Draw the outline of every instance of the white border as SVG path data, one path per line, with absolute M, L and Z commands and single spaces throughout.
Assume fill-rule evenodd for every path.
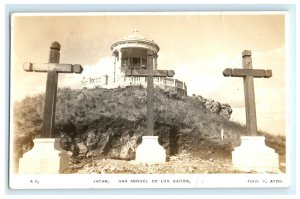
M 113 174 L 109 175 L 79 174 L 39 175 L 21 175 L 13 174 L 13 171 L 10 172 L 10 187 L 17 189 L 54 189 L 74 188 L 78 189 L 93 188 L 235 188 L 266 187 L 288 187 L 290 183 L 289 174 L 290 174 L 289 167 L 290 162 L 289 154 L 290 147 L 287 147 L 286 153 L 287 161 L 286 159 L 287 169 L 285 174 L 201 174 L 131 174 Z M 102 12 L 96 13 L 92 12 L 82 13 L 75 12 L 65 13 L 53 12 L 55 13 L 14 13 L 13 16 L 99 16 L 150 15 L 224 15 L 261 15 L 284 14 L 286 19 L 285 33 L 286 35 L 285 49 L 287 53 L 285 58 L 289 58 L 290 44 L 286 41 L 289 41 L 290 32 L 289 31 L 289 17 L 288 12 L 282 11 L 270 11 L 222 12 L 206 12 L 201 11 L 197 12 Z M 147 183 L 130 183 L 131 179 L 153 179 L 151 178 L 157 179 L 159 183 L 154 184 L 148 181 Z M 290 66 L 286 59 L 285 72 L 286 70 L 286 80 L 289 80 Z M 173 179 L 185 179 L 191 182 L 189 183 L 174 183 Z M 109 183 L 95 183 L 100 177 L 100 180 L 109 181 Z M 129 183 L 119 183 L 119 180 L 126 178 Z M 290 132 L 287 125 L 289 120 L 287 117 L 286 124 L 287 136 Z M 161 179 L 168 179 L 170 183 L 161 183 Z M 290 108 L 288 103 L 286 103 L 287 113 L 289 113 Z M 12 152 L 13 146 L 12 141 L 10 138 L 10 147 Z M 286 95 L 286 102 L 289 102 L 290 95 Z M 12 124 L 13 118 L 11 114 L 11 129 L 13 128 Z M 278 181 L 278 183 L 269 183 L 273 180 Z M 288 89 L 290 85 L 286 85 L 286 89 Z M 11 159 L 11 165 L 13 165 L 13 159 Z M 14 40 L 12 36 L 12 47 Z M 12 21 L 12 29 L 13 27 L 13 19 Z M 13 109 L 11 105 L 11 113 Z
M 0 194 L 6 198 L 40 198 L 40 194 L 44 198 L 53 198 L 54 193 L 56 198 L 80 198 L 97 198 L 101 197 L 106 198 L 146 198 L 181 198 L 231 198 L 229 199 L 238 198 L 299 198 L 299 192 L 295 191 L 300 189 L 300 182 L 294 173 L 293 190 L 281 190 L 278 192 L 273 189 L 264 190 L 266 189 L 246 189 L 234 189 L 229 192 L 222 190 L 202 191 L 198 191 L 194 189 L 186 190 L 178 192 L 175 189 L 171 191 L 169 190 L 159 191 L 155 190 L 147 191 L 138 191 L 134 190 L 130 192 L 123 192 L 119 190 L 115 190 L 108 192 L 104 190 L 100 192 L 75 192 L 77 190 L 61 192 L 55 190 L 49 191 L 45 190 L 41 192 L 33 191 L 23 192 L 13 191 L 6 188 L 7 184 L 7 178 L 3 186 L 0 186 Z M 135 1 L 127 0 L 125 4 L 133 3 L 140 4 L 151 3 L 162 4 L 160 3 L 184 4 L 187 6 L 192 7 L 191 3 L 196 4 L 202 3 L 203 4 L 222 4 L 229 6 L 228 4 L 240 4 L 240 7 L 244 7 L 244 4 L 250 4 L 255 6 L 254 10 L 259 9 L 259 4 L 267 4 L 271 10 L 273 5 L 280 4 L 295 4 L 297 10 L 300 10 L 299 1 L 295 0 L 247 0 L 243 1 L 239 0 L 186 0 L 166 0 L 162 2 L 161 0 L 153 0 Z M 125 3 L 123 0 L 112 0 L 108 1 L 94 0 L 75 0 L 71 1 L 65 0 L 45 0 L 41 1 L 33 0 L 2 0 L 0 3 L 0 12 L 3 18 L 0 21 L 0 25 L 6 29 L 5 12 L 5 4 L 9 3 L 14 4 L 26 4 L 30 3 L 37 4 L 65 4 L 64 9 L 68 10 L 67 3 L 74 3 L 87 5 L 92 3 L 99 4 L 97 3 L 110 4 Z M 299 123 L 295 120 L 299 118 L 300 106 L 297 106 L 292 109 L 296 118 L 292 118 L 294 122 L 291 127 L 294 133 L 293 138 L 296 138 L 292 142 L 295 148 L 291 149 L 293 157 L 297 157 L 294 161 L 295 164 L 300 165 L 299 156 L 299 147 L 297 147 L 295 143 L 300 143 L 300 136 L 295 134 L 300 132 Z M 3 97 L 0 98 L 1 110 L 6 110 L 5 107 L 5 100 L 7 92 L 7 86 L 8 84 L 5 73 L 1 73 L 1 80 L 5 83 L 0 85 L 0 91 L 4 93 Z M 295 44 L 293 45 L 297 52 L 293 52 L 292 63 L 295 68 L 296 76 L 300 77 L 300 69 L 295 67 L 300 65 L 298 64 L 298 59 L 300 56 L 298 49 L 300 45 L 299 39 L 297 39 Z M 296 79 L 296 85 L 291 86 L 297 86 L 297 92 L 293 93 L 294 103 L 300 100 L 299 91 L 300 80 Z M 0 120 L 1 124 L 4 133 L 8 129 L 5 123 L 4 124 L 6 115 L 4 111 L 1 111 Z M 7 49 L 3 44 L 1 50 L 0 59 L 5 67 L 7 56 L 3 54 Z M 293 11 L 296 19 L 293 30 L 299 32 L 299 26 L 295 27 L 300 18 L 300 12 Z M 5 31 L 0 31 L 0 43 L 5 44 L 8 38 Z M 0 176 L 7 176 L 5 172 L 5 164 L 0 164 Z M 0 145 L 5 146 L 7 132 L 2 134 Z M 3 163 L 7 162 L 7 157 L 3 151 L 0 155 Z M 296 165 L 294 165 L 293 171 L 296 171 Z M 5 71 L 3 66 L 1 71 Z
M 242 15 L 268 15 L 279 14 L 283 14 L 287 15 L 289 13 L 286 11 L 190 11 L 192 12 L 186 11 L 179 12 L 177 11 L 164 12 L 157 11 L 153 11 L 149 12 L 145 11 L 146 12 L 64 12 L 66 13 L 58 12 L 48 12 L 38 13 L 30 12 L 32 13 L 18 12 L 12 14 L 15 16 L 128 16 L 149 15 L 159 15 L 163 16 L 174 15 L 180 16 L 189 15 Z
M 123 189 L 134 188 L 181 188 L 250 188 L 280 188 L 289 186 L 289 182 L 287 176 L 284 174 L 75 174 L 68 174 L 28 175 L 25 174 L 21 175 L 13 175 L 10 180 L 11 188 L 16 189 L 86 189 L 109 188 L 119 188 Z

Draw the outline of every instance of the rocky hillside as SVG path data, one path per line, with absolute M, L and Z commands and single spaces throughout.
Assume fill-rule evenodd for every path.
M 126 87 L 128 88 L 106 89 L 101 88 L 80 90 L 62 89 L 58 91 L 56 110 L 55 137 L 61 138 L 61 146 L 75 159 L 98 158 L 104 158 L 128 160 L 134 159 L 136 146 L 141 142 L 141 137 L 146 127 L 146 92 L 144 88 L 138 87 Z M 245 127 L 229 120 L 232 110 L 229 105 L 218 102 L 198 96 L 180 98 L 173 93 L 167 93 L 160 89 L 156 89 L 154 102 L 155 106 L 155 134 L 159 136 L 159 143 L 164 146 L 167 151 L 169 158 L 184 151 L 190 155 L 200 150 L 207 150 L 208 145 L 212 154 L 215 151 L 220 150 L 229 155 L 233 148 L 239 145 L 239 137 L 247 132 Z M 13 131 L 15 159 L 17 161 L 22 155 L 25 152 L 31 148 L 33 144 L 32 140 L 40 135 L 42 128 L 42 122 L 44 95 L 41 94 L 33 97 L 27 97 L 23 101 L 15 103 L 13 114 L 14 118 L 13 123 Z M 271 146 L 281 154 L 285 154 L 285 138 L 267 135 L 267 145 Z M 221 129 L 224 129 L 224 137 L 222 140 L 220 135 Z

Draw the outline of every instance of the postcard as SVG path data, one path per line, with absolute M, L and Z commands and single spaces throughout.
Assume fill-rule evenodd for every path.
M 291 131 L 287 121 L 290 113 L 288 88 L 291 71 L 289 63 L 289 17 L 287 12 L 132 12 L 60 13 L 11 13 L 10 118 L 10 146 L 9 187 L 14 189 L 161 188 L 226 188 L 289 187 L 289 142 Z

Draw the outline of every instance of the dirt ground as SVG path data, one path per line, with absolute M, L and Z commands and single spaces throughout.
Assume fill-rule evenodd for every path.
M 72 159 L 70 162 L 70 166 L 67 172 L 65 173 L 91 174 L 89 173 L 106 174 L 201 174 L 224 173 L 224 174 L 231 173 L 257 173 L 253 171 L 249 172 L 243 172 L 236 170 L 232 167 L 231 160 L 231 156 L 228 152 L 220 150 L 205 150 L 199 151 L 193 153 L 182 151 L 178 154 L 174 156 L 169 157 L 166 163 L 154 164 L 147 164 L 137 163 L 134 161 L 119 160 L 102 158 L 92 159 L 93 158 L 87 159 L 78 160 Z M 281 164 L 280 168 L 280 172 L 285 173 L 285 157 L 280 157 Z

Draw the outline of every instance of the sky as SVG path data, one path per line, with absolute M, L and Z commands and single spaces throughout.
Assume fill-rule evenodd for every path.
M 81 64 L 84 69 L 83 74 L 59 74 L 58 87 L 80 88 L 80 82 L 82 77 L 87 75 L 104 74 L 110 71 L 113 65 L 113 59 L 110 47 L 114 42 L 131 34 L 133 30 L 138 30 L 140 34 L 157 43 L 160 48 L 158 55 L 158 69 L 167 69 L 175 71 L 175 78 L 186 82 L 189 95 L 195 94 L 221 102 L 230 104 L 233 110 L 231 120 L 245 124 L 244 91 L 243 78 L 223 77 L 222 72 L 225 68 L 242 68 L 242 51 L 247 49 L 252 51 L 253 68 L 262 69 L 272 69 L 273 77 L 267 79 L 261 78 L 254 78 L 258 129 L 274 134 L 286 134 L 285 122 L 287 109 L 285 101 L 289 94 L 285 92 L 288 84 L 288 66 L 286 62 L 287 45 L 285 27 L 285 17 L 283 13 L 225 13 L 177 13 L 172 15 L 163 13 L 155 13 L 128 15 L 112 14 L 98 15 L 94 14 L 84 15 L 61 16 L 49 15 L 37 16 L 13 15 L 11 31 L 12 40 L 11 61 L 11 90 L 12 102 L 19 101 L 26 96 L 44 92 L 46 83 L 46 73 L 35 73 L 25 72 L 22 67 L 24 62 L 44 63 L 48 62 L 50 44 L 54 41 L 58 41 L 61 45 L 60 63 Z

